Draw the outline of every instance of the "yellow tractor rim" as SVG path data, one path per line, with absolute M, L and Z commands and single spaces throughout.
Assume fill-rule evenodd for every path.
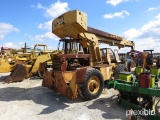
M 88 83 L 88 89 L 91 94 L 93 94 L 97 93 L 100 88 L 100 79 L 96 76 L 92 76 L 94 77 L 91 77 Z

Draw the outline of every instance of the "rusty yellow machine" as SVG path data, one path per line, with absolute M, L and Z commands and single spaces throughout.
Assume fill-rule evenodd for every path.
M 136 66 L 143 67 L 145 69 L 150 70 L 151 67 L 157 67 L 156 61 L 154 61 L 153 56 L 153 51 L 155 50 L 143 50 L 143 52 L 142 52 L 135 50 L 131 50 L 131 51 L 127 53 L 132 59 L 134 61 L 135 65 Z
M 23 48 L 19 49 L 14 49 L 5 47 L 1 47 L 1 51 L 0 64 L 0 73 L 10 72 L 15 69 L 16 64 L 19 64 L 26 61 L 30 60 L 30 53 L 28 51 L 30 48 L 26 46 L 26 42 L 25 45 Z
M 52 64 L 52 69 L 45 69 L 43 81 L 41 86 L 47 87 L 54 90 L 59 93 L 71 99 L 76 98 L 78 94 L 84 99 L 87 100 L 93 99 L 99 97 L 103 89 L 104 82 L 110 79 L 113 74 L 116 79 L 118 77 L 118 73 L 122 71 L 127 71 L 126 66 L 119 61 L 118 51 L 116 50 L 113 52 L 111 48 L 104 48 L 100 49 L 100 44 L 107 44 L 111 46 L 117 46 L 120 48 L 127 47 L 131 47 L 132 50 L 134 46 L 133 41 L 129 41 L 119 36 L 115 35 L 87 26 L 87 14 L 77 10 L 73 10 L 75 11 L 70 11 L 64 14 L 53 20 L 52 25 L 52 32 L 60 38 L 63 44 L 61 48 L 64 50 L 64 54 L 51 54 Z
M 39 73 L 38 75 L 41 75 L 39 71 L 38 71 L 39 67 L 39 64 L 42 62 L 48 61 L 48 63 L 51 59 L 50 54 L 51 53 L 55 52 L 47 49 L 47 45 L 43 44 L 36 44 L 34 47 L 34 48 L 30 53 L 28 52 L 23 53 L 16 56 L 16 60 L 21 61 L 20 63 L 16 64 L 16 65 L 10 75 L 6 77 L 4 81 L 7 83 L 21 81 L 25 78 L 31 77 L 32 76 L 38 72 Z M 38 47 L 42 47 L 44 49 L 42 50 L 38 51 Z M 22 49 L 26 51 L 26 47 L 25 49 Z
M 16 64 L 14 63 L 16 62 L 13 62 L 15 58 L 15 54 L 17 54 L 17 51 L 11 48 L 3 47 L 1 47 L 0 56 L 0 73 L 9 72 L 13 70 Z

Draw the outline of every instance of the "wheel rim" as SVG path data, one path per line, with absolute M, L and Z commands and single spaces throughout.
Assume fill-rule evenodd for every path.
M 96 76 L 94 76 L 90 78 L 88 85 L 88 89 L 91 94 L 94 94 L 98 92 L 100 88 L 100 79 Z

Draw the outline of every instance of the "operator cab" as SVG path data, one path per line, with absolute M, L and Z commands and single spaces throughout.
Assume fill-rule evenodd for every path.
M 107 64 L 121 62 L 119 58 L 118 52 L 119 51 L 115 49 L 113 53 L 113 50 L 110 48 L 101 48 L 100 50 L 102 58 L 103 63 L 107 63 Z
M 87 54 L 84 52 L 84 48 L 81 45 L 79 41 L 80 40 L 70 39 L 61 39 L 60 41 L 59 39 L 58 49 L 58 53 L 61 53 L 66 55 L 66 58 L 67 70 L 74 70 L 79 67 L 85 66 L 89 66 L 89 58 L 83 58 L 81 54 Z M 74 57 L 75 56 L 77 57 Z
M 60 41 L 59 39 L 58 50 L 58 51 L 63 53 L 66 54 L 84 54 L 83 51 L 83 49 L 81 45 L 77 40 L 71 39 L 61 39 Z

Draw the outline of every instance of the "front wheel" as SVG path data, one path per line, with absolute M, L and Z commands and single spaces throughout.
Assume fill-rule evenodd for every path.
M 82 98 L 86 100 L 89 100 L 94 99 L 99 97 L 102 92 L 104 85 L 104 80 L 102 75 L 99 70 L 92 68 L 93 69 L 88 69 L 86 72 L 86 78 L 85 83 L 84 83 L 80 85 L 79 86 L 79 93 Z

